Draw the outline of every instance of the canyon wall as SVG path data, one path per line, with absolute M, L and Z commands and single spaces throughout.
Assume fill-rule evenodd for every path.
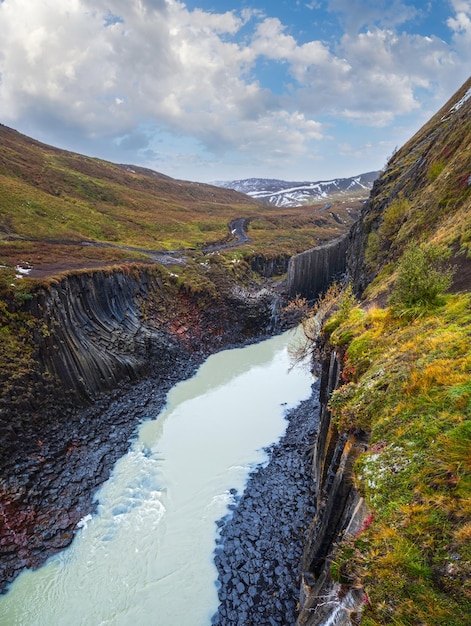
M 179 285 L 154 268 L 137 267 L 130 271 L 98 271 L 68 276 L 35 294 L 31 309 L 35 317 L 43 321 L 45 330 L 37 335 L 38 359 L 42 366 L 62 387 L 76 391 L 82 396 L 93 399 L 101 392 L 115 389 L 121 381 L 134 381 L 146 375 L 164 370 L 172 365 L 177 353 L 209 353 L 221 347 L 246 341 L 252 337 L 267 333 L 272 322 L 274 296 L 264 289 L 244 290 L 227 280 L 226 287 L 210 294 L 203 290 L 197 293 Z
M 250 261 L 251 269 L 263 277 L 268 278 L 276 276 L 280 276 L 287 272 L 290 259 L 289 255 L 283 254 L 268 258 L 265 255 L 255 254 L 251 256 Z
M 313 299 L 326 290 L 333 280 L 346 271 L 346 254 L 349 243 L 349 237 L 348 233 L 331 242 L 311 249 L 294 256 L 290 260 L 288 266 L 288 293 L 290 297 L 300 296 L 309 299 Z
M 381 306 L 388 302 L 395 271 L 408 246 L 440 242 L 448 248 L 447 253 L 457 269 L 451 291 L 469 291 L 471 275 L 468 240 L 462 235 L 469 220 L 469 190 L 471 186 L 469 141 L 471 101 L 471 78 L 462 87 L 423 128 L 390 158 L 384 170 L 374 184 L 369 199 L 363 206 L 361 214 L 345 241 L 339 242 L 347 278 L 357 296 L 364 298 L 368 305 Z M 328 408 L 329 395 L 342 383 L 341 371 L 342 357 L 327 340 L 322 358 L 321 407 L 320 426 L 313 449 L 312 475 L 317 485 L 317 513 L 307 534 L 303 557 L 298 626 L 352 626 L 360 623 L 362 608 L 367 601 L 357 572 L 349 568 L 349 546 L 349 537 L 354 538 L 369 526 L 372 518 L 353 482 L 353 465 L 368 444 L 368 433 L 360 431 L 338 432 Z M 290 295 L 297 293 L 311 297 L 326 287 L 318 287 L 317 281 L 330 281 L 337 253 L 328 246 L 297 256 L 290 267 Z M 398 590 L 401 584 L 410 585 L 410 598 L 427 597 L 435 582 L 441 593 L 453 588 L 436 579 L 427 590 L 413 591 L 417 581 L 399 572 L 402 563 L 398 561 Z M 397 606 L 388 613 L 387 623 L 411 623 L 407 610 L 399 605 L 403 600 L 394 599 Z M 414 538 L 413 522 L 401 522 L 399 532 Z M 437 605 L 450 601 L 451 596 L 442 596 Z M 432 600 L 423 611 L 433 610 Z M 336 548 L 341 542 L 343 558 Z M 423 550 L 423 564 L 429 558 Z M 319 277 L 309 275 L 318 272 Z M 423 616 L 417 622 L 424 623 Z
M 35 298 L 32 309 L 36 317 L 47 321 L 47 331 L 38 339 L 39 359 L 43 367 L 65 388 L 77 390 L 80 395 L 92 398 L 102 391 L 113 389 L 124 379 L 136 380 L 153 359 L 162 362 L 174 348 L 170 337 L 163 329 L 153 328 L 145 322 L 139 304 L 147 295 L 151 287 L 145 273 L 138 281 L 135 277 L 118 272 L 94 272 L 68 276 L 57 283 L 53 283 L 48 290 L 41 290 Z
M 296 626 L 324 626 L 329 623 L 338 626 L 351 626 L 360 615 L 364 594 L 360 586 L 345 587 L 332 577 L 331 565 L 335 558 L 336 543 L 360 532 L 367 516 L 365 503 L 352 482 L 353 466 L 357 458 L 367 447 L 368 435 L 362 432 L 348 433 L 339 432 L 332 420 L 328 405 L 330 395 L 340 382 L 340 362 L 336 351 L 326 347 L 323 355 L 320 391 L 320 417 L 319 428 L 313 450 L 312 473 L 317 489 L 316 515 L 307 533 L 301 567 L 300 611 Z
M 227 274 L 214 277 L 215 281 L 209 288 L 196 291 L 162 268 L 137 265 L 129 268 L 71 274 L 36 288 L 32 300 L 25 305 L 35 320 L 35 351 L 36 369 L 30 394 L 17 394 L 21 404 L 10 403 L 7 411 L 0 411 L 0 427 L 4 435 L 0 443 L 3 470 L 0 482 L 0 589 L 23 568 L 39 566 L 51 553 L 71 543 L 78 520 L 93 509 L 92 497 L 94 490 L 107 478 L 115 460 L 125 453 L 131 435 L 139 420 L 158 411 L 169 387 L 189 375 L 205 356 L 219 349 L 247 342 L 275 332 L 280 306 L 280 296 L 261 286 L 243 287 L 232 282 Z M 308 289 L 322 290 L 333 275 L 344 268 L 343 251 L 346 238 L 307 253 L 291 266 L 292 281 L 307 284 L 305 273 L 315 266 L 321 273 Z M 257 269 L 270 274 L 285 269 L 286 258 L 271 261 L 259 260 Z M 128 406 L 117 400 L 124 391 L 133 399 Z M 311 547 L 307 560 L 313 561 L 321 552 Z M 312 566 L 306 561 L 306 572 Z

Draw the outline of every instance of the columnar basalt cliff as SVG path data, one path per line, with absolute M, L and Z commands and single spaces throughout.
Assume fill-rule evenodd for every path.
M 279 255 L 268 258 L 264 255 L 257 254 L 251 256 L 250 262 L 252 270 L 256 272 L 260 275 L 267 278 L 276 276 L 280 276 L 286 273 L 288 269 L 290 258 L 288 254 Z
M 172 348 L 170 339 L 163 329 L 153 328 L 144 322 L 138 299 L 144 299 L 150 287 L 145 273 L 138 282 L 135 277 L 118 272 L 109 273 L 95 272 L 91 274 L 78 274 L 67 277 L 38 294 L 33 304 L 33 310 L 36 316 L 48 321 L 48 333 L 39 341 L 39 356 L 44 368 L 49 372 L 66 388 L 75 390 L 87 397 L 93 397 L 102 391 L 113 389 L 124 379 L 136 380 L 144 369 L 149 367 L 153 360 L 162 361 Z
M 210 353 L 220 345 L 235 344 L 266 332 L 271 322 L 273 295 L 266 289 L 244 290 L 229 284 L 216 297 L 204 292 L 193 294 L 184 288 L 180 289 L 157 270 L 136 266 L 133 270 L 85 273 L 68 276 L 46 289 L 39 290 L 30 308 L 36 317 L 47 322 L 47 332 L 38 337 L 39 360 L 45 370 L 58 380 L 61 386 L 71 389 L 88 398 L 92 398 L 101 392 L 113 389 L 123 380 L 136 380 L 146 374 L 161 370 L 177 351 Z M 218 307 L 216 316 L 207 305 L 210 301 Z
M 115 461 L 126 452 L 130 438 L 140 419 L 158 413 L 171 386 L 190 375 L 205 356 L 216 350 L 250 341 L 272 332 L 279 296 L 262 287 L 244 288 L 237 286 L 226 275 L 224 287 L 196 292 L 178 284 L 168 271 L 158 267 L 136 266 L 127 270 L 97 271 L 67 276 L 37 289 L 32 300 L 26 303 L 32 316 L 36 344 L 35 365 L 29 385 L 23 379 L 21 392 L 12 390 L 3 401 L 0 413 L 2 475 L 0 486 L 0 588 L 13 579 L 23 567 L 37 567 L 52 553 L 71 543 L 78 521 L 93 509 L 92 498 L 95 488 L 106 480 Z
M 288 292 L 291 297 L 300 296 L 310 299 L 314 299 L 327 288 L 334 278 L 339 276 L 346 270 L 346 253 L 349 241 L 348 233 L 326 244 L 311 249 L 294 256 L 289 260 L 288 269 Z

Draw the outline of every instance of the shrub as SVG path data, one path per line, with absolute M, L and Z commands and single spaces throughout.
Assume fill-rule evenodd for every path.
M 392 202 L 389 205 L 385 210 L 383 214 L 383 220 L 379 229 L 379 234 L 381 239 L 391 239 L 398 231 L 402 222 L 410 207 L 410 202 L 405 199 L 397 199 Z
M 304 318 L 301 322 L 304 336 L 300 343 L 291 346 L 289 350 L 292 364 L 299 363 L 308 357 L 315 358 L 317 355 L 318 345 L 318 341 L 322 331 L 329 335 L 347 319 L 352 309 L 356 304 L 356 299 L 350 284 L 345 287 L 338 283 L 334 282 L 329 287 L 326 292 L 319 297 L 308 314 Z
M 430 305 L 437 305 L 440 301 L 439 297 L 451 286 L 454 269 L 450 266 L 445 266 L 444 261 L 447 255 L 447 250 L 434 244 L 424 244 L 417 246 L 412 244 L 405 251 L 399 263 L 396 284 L 389 301 L 396 313 L 403 314 L 409 312 L 413 312 Z

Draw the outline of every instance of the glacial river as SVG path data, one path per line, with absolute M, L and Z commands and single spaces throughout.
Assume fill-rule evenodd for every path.
M 165 408 L 155 419 L 142 424 L 130 451 L 117 462 L 110 478 L 97 493 L 98 508 L 96 514 L 83 520 L 73 543 L 68 549 L 53 557 L 40 570 L 21 573 L 5 596 L 0 596 L 0 625 L 8 626 L 208 626 L 218 605 L 216 586 L 217 572 L 213 559 L 217 529 L 215 522 L 227 513 L 227 507 L 233 500 L 230 489 L 242 491 L 250 470 L 267 460 L 264 448 L 279 439 L 286 429 L 285 412 L 309 396 L 313 379 L 305 367 L 291 369 L 287 346 L 295 340 L 293 331 L 255 345 L 221 352 L 208 358 L 192 378 L 177 385 L 170 391 Z

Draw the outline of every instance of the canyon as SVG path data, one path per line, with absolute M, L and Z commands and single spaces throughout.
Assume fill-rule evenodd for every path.
M 413 139 L 390 159 L 350 232 L 298 254 L 264 254 L 257 251 L 239 274 L 228 269 L 238 264 L 221 262 L 216 254 L 199 262 L 204 279 L 182 281 L 177 269 L 137 261 L 101 269 L 75 271 L 36 283 L 24 299 L 7 302 L 2 315 L 18 316 L 32 350 L 22 356 L 29 362 L 6 380 L 0 407 L 2 477 L 0 547 L 0 576 L 2 589 L 23 569 L 39 567 L 48 556 L 71 544 L 78 522 L 94 510 L 93 493 L 108 477 L 115 461 L 125 453 L 138 421 L 162 408 L 167 392 L 176 382 L 191 375 L 206 356 L 227 347 L 248 344 L 277 333 L 299 322 L 306 309 L 292 305 L 298 296 L 313 301 L 339 276 L 344 274 L 364 309 L 361 314 L 387 304 L 399 261 L 408 242 L 421 243 L 437 239 L 448 247 L 450 260 L 458 267 L 450 293 L 465 294 L 470 291 L 469 226 L 469 194 L 471 170 L 469 142 L 470 80 Z M 368 530 L 372 512 L 354 470 L 359 458 L 371 448 L 371 428 L 354 421 L 343 428 L 330 402 L 337 389 L 358 385 L 371 357 L 363 353 L 356 371 L 349 370 L 348 344 L 353 334 L 333 341 L 332 334 L 324 332 L 315 346 L 321 384 L 312 399 L 312 407 L 319 402 L 319 424 L 316 432 L 308 427 L 307 482 L 315 486 L 300 562 L 299 603 L 296 619 L 299 626 L 346 625 L 359 624 L 365 614 L 376 610 L 360 576 L 335 575 L 333 568 L 339 548 Z M 465 615 L 466 598 L 461 605 L 455 589 L 468 567 L 461 545 L 450 543 L 447 550 L 460 558 L 434 566 L 432 582 Z M 461 482 L 450 469 L 445 479 L 447 494 Z M 385 611 L 402 610 L 401 601 L 388 599 Z M 467 420 L 467 397 L 460 396 L 457 406 Z M 388 445 L 385 436 L 373 444 L 380 451 Z M 392 623 L 389 617 L 376 618 L 369 624 Z M 379 393 L 385 393 L 388 385 L 382 380 Z M 135 407 L 131 421 L 126 407 Z M 464 623 L 459 615 L 454 624 Z

